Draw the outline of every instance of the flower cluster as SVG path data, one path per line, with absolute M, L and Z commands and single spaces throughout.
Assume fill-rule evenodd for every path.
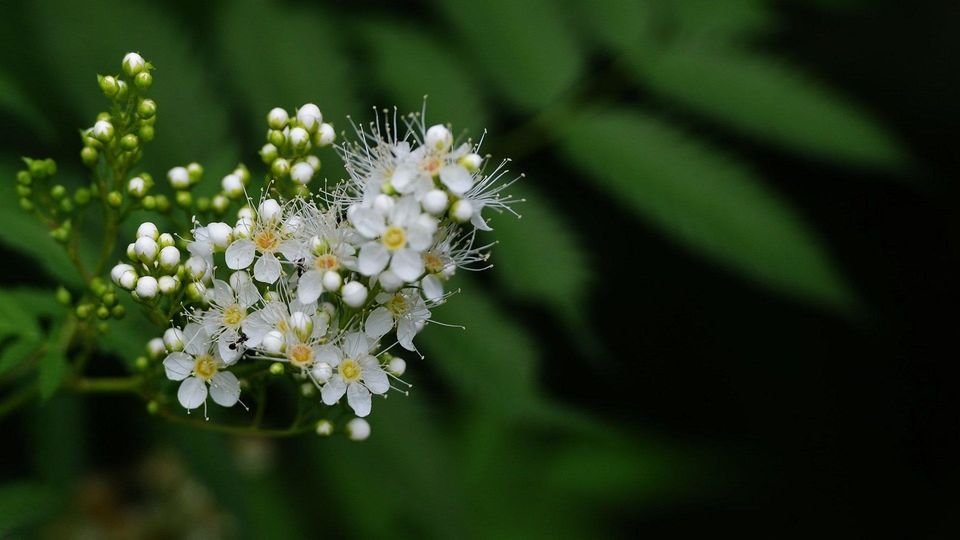
M 163 338 L 167 353 L 163 363 L 168 379 L 180 382 L 177 400 L 188 410 L 206 405 L 206 397 L 227 408 L 239 402 L 244 378 L 234 374 L 241 366 L 264 361 L 272 373 L 286 373 L 295 378 L 308 395 L 330 408 L 344 401 L 358 419 L 369 415 L 374 395 L 385 395 L 407 368 L 395 347 L 419 356 L 414 339 L 430 320 L 432 308 L 446 301 L 452 293 L 445 285 L 458 268 L 483 269 L 490 245 L 475 245 L 476 230 L 490 230 L 482 212 L 485 208 L 511 211 L 512 198 L 501 193 L 510 183 L 503 162 L 488 174 L 478 146 L 468 141 L 456 144 L 448 126 L 424 124 L 422 112 L 404 118 L 405 134 L 398 136 L 396 117 L 355 128 L 358 140 L 334 146 L 345 163 L 350 178 L 332 190 L 313 194 L 299 190 L 286 199 L 268 185 L 256 203 L 244 193 L 247 203 L 232 221 L 196 222 L 184 246 L 189 256 L 182 264 L 155 229 L 145 224 L 128 254 L 142 266 L 121 263 L 113 269 L 114 282 L 144 298 L 149 295 L 137 273 L 161 268 L 174 279 L 189 280 L 193 294 L 183 295 L 184 310 Z M 306 153 L 312 146 L 332 143 L 332 127 L 323 123 L 317 107 L 308 103 L 291 116 L 277 108 L 268 113 L 268 143 L 261 152 L 275 174 L 284 171 L 303 187 L 316 171 Z M 317 423 L 318 434 L 331 429 L 328 420 Z

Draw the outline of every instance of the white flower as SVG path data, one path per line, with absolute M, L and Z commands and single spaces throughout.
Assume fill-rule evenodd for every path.
M 374 208 L 359 208 L 350 214 L 350 220 L 360 233 L 373 240 L 362 245 L 358 257 L 359 270 L 363 275 L 373 276 L 388 267 L 401 278 L 408 282 L 413 282 L 422 275 L 424 268 L 421 252 L 429 247 L 433 242 L 433 235 L 437 229 L 437 220 L 430 215 L 422 212 L 419 202 L 414 197 L 402 197 L 385 214 Z
M 260 300 L 260 294 L 256 286 L 245 272 L 235 272 L 231 277 L 231 284 L 219 279 L 213 280 L 213 289 L 207 289 L 206 298 L 210 305 L 207 310 L 194 315 L 195 321 L 201 324 L 205 333 L 216 341 L 219 355 L 227 365 L 237 361 L 247 347 L 253 347 L 259 344 L 259 333 L 247 332 L 249 323 L 247 321 L 250 308 Z
M 253 263 L 254 278 L 261 282 L 271 284 L 277 281 L 281 273 L 281 264 L 275 253 L 283 253 L 289 260 L 291 252 L 295 257 L 296 243 L 285 242 L 286 236 L 283 229 L 282 212 L 274 199 L 269 199 L 260 204 L 260 209 L 250 228 L 249 237 L 240 238 L 233 241 L 226 250 L 225 256 L 227 267 L 235 270 L 246 269 Z
M 411 351 L 417 350 L 413 344 L 413 339 L 424 327 L 431 314 L 426 304 L 415 288 L 406 288 L 394 293 L 381 293 L 376 296 L 376 301 L 380 305 L 371 312 L 366 321 L 364 327 L 366 335 L 374 339 L 379 339 L 396 326 L 398 343 L 404 348 Z
M 217 354 L 211 339 L 197 323 L 190 323 L 183 329 L 184 343 L 184 350 L 171 352 L 164 360 L 163 364 L 168 378 L 175 381 L 182 381 L 177 393 L 178 399 L 182 406 L 189 410 L 205 405 L 209 387 L 209 394 L 215 403 L 229 408 L 238 402 L 240 391 L 239 382 L 234 374 L 223 370 L 224 364 Z
M 345 335 L 340 346 L 325 346 L 321 354 L 324 361 L 336 368 L 336 372 L 322 388 L 321 395 L 323 402 L 328 405 L 335 404 L 345 393 L 349 405 L 358 417 L 366 417 L 371 409 L 371 393 L 381 395 L 387 392 L 390 387 L 387 375 L 375 357 L 369 353 L 373 344 L 363 333 L 353 332 Z

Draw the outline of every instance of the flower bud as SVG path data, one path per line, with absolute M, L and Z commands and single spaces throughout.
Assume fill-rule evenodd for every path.
M 313 167 L 307 162 L 302 161 L 297 163 L 291 168 L 290 173 L 291 179 L 299 184 L 304 185 L 310 182 L 314 173 Z
M 167 177 L 172 187 L 176 190 L 180 190 L 187 189 L 191 183 L 190 175 L 186 167 L 178 166 L 168 170 Z
M 289 130 L 288 139 L 295 153 L 303 153 L 310 147 L 310 134 L 302 127 L 298 126 Z
M 271 174 L 279 178 L 285 177 L 290 171 L 290 166 L 288 161 L 284 158 L 276 158 L 272 163 L 270 168 Z
M 138 277 L 134 267 L 129 264 L 122 263 L 113 267 L 110 274 L 113 283 L 122 288 L 130 291 L 134 287 Z
M 129 133 L 120 138 L 120 148 L 126 151 L 131 151 L 137 148 L 139 144 L 139 139 L 135 134 Z
M 118 191 L 112 191 L 107 194 L 107 201 L 108 205 L 114 208 L 118 208 L 122 205 L 123 201 L 123 195 Z
M 147 191 L 147 182 L 140 176 L 129 179 L 127 186 L 127 192 L 134 197 L 141 198 L 145 196 Z
M 160 250 L 158 261 L 159 268 L 166 272 L 174 272 L 179 264 L 181 258 L 181 254 L 178 248 L 172 245 L 168 245 Z
M 158 360 L 168 352 L 163 338 L 157 337 L 149 340 L 146 345 L 146 350 L 148 358 L 155 361 Z
M 154 137 L 154 130 L 153 126 L 147 125 L 142 125 L 138 131 L 138 134 L 141 140 L 142 141 L 147 142 L 151 141 Z
M 455 220 L 462 223 L 470 220 L 473 214 L 473 209 L 472 205 L 468 200 L 460 199 L 453 204 L 450 209 L 450 216 Z
M 191 162 L 186 168 L 188 175 L 190 185 L 198 184 L 202 179 L 203 172 L 203 168 L 200 164 L 195 162 Z
M 113 137 L 115 133 L 113 125 L 108 120 L 98 120 L 92 128 L 92 134 L 95 139 L 103 143 L 109 142 Z
M 144 119 L 152 118 L 156 115 L 157 107 L 155 101 L 151 99 L 145 98 L 140 101 L 137 106 L 137 115 Z
M 451 147 L 453 139 L 452 134 L 448 128 L 442 125 L 438 124 L 430 127 L 427 131 L 424 138 L 424 145 L 432 150 L 439 151 L 446 151 Z
M 138 297 L 144 299 L 152 299 L 159 293 L 159 285 L 156 279 L 151 276 L 142 276 L 136 281 L 135 292 Z
M 81 159 L 84 164 L 88 166 L 93 166 L 98 162 L 99 158 L 99 152 L 97 149 L 90 146 L 84 146 L 81 152 Z
M 322 122 L 322 114 L 318 107 L 312 103 L 305 104 L 297 110 L 297 120 L 302 127 L 311 133 L 315 132 L 319 127 Z
M 235 173 L 231 173 L 223 177 L 221 183 L 221 187 L 226 195 L 231 198 L 236 198 L 242 196 L 244 193 L 244 188 L 240 176 Z
M 203 279 L 208 269 L 208 264 L 202 257 L 192 256 L 185 261 L 184 266 L 186 277 L 192 281 L 199 281 Z
M 286 126 L 289 119 L 289 115 L 285 109 L 279 107 L 275 107 L 268 112 L 267 119 L 267 124 L 270 129 L 275 130 L 281 130 Z
M 155 240 L 158 239 L 160 233 L 157 226 L 152 222 L 142 222 L 138 227 L 136 234 L 136 238 L 147 237 Z
M 352 281 L 343 285 L 341 292 L 344 303 L 349 306 L 355 308 L 361 307 L 367 299 L 368 291 L 366 287 L 361 283 L 357 281 Z
M 226 249 L 233 240 L 233 228 L 223 222 L 212 222 L 207 225 L 207 228 L 210 240 L 216 249 Z
M 332 292 L 339 290 L 342 285 L 342 277 L 337 271 L 329 270 L 322 275 L 322 285 L 324 290 Z
M 268 143 L 278 148 L 283 146 L 286 142 L 286 136 L 284 131 L 280 130 L 269 130 L 266 139 Z
M 364 441 L 370 436 L 371 430 L 369 423 L 365 419 L 357 417 L 350 420 L 346 425 L 346 433 L 351 440 L 358 441 Z
M 178 291 L 181 282 L 174 276 L 164 275 L 157 280 L 159 292 L 164 295 L 171 295 Z
M 174 246 L 176 242 L 172 234 L 165 232 L 159 235 L 156 239 L 158 243 L 158 246 L 162 249 L 169 246 Z
M 335 132 L 333 126 L 328 123 L 322 123 L 317 131 L 314 135 L 314 144 L 319 147 L 327 146 L 335 140 Z
M 184 336 L 180 328 L 172 327 L 165 330 L 163 335 L 162 340 L 167 351 L 181 351 L 184 347 Z
M 282 209 L 278 202 L 274 199 L 265 199 L 258 207 L 257 213 L 262 221 L 273 221 L 279 219 Z
M 394 375 L 398 377 L 403 375 L 406 369 L 406 362 L 401 358 L 397 357 L 393 357 L 389 362 L 387 367 L 387 371 Z
M 136 74 L 133 81 L 135 86 L 141 91 L 146 91 L 151 87 L 152 83 L 152 75 L 147 71 L 142 71 Z
M 143 71 L 146 67 L 146 62 L 141 55 L 134 52 L 131 52 L 126 54 L 122 61 L 122 70 L 128 77 L 132 77 Z
M 118 82 L 116 78 L 110 75 L 104 76 L 98 75 L 98 84 L 101 90 L 106 97 L 112 99 L 116 96 L 119 88 Z
M 421 205 L 425 211 L 433 215 L 440 215 L 447 207 L 449 201 L 449 197 L 445 191 L 438 189 L 434 189 L 425 193 L 421 201 Z
M 465 155 L 458 160 L 458 164 L 462 165 L 464 167 L 470 172 L 474 172 L 478 170 L 482 163 L 482 157 L 475 153 L 470 153 Z
M 225 196 L 221 194 L 216 194 L 213 198 L 211 202 L 211 207 L 217 215 L 221 215 L 225 213 L 229 207 L 230 199 Z
M 310 372 L 312 376 L 317 382 L 322 384 L 327 382 L 333 376 L 333 368 L 328 362 L 317 362 Z
M 315 428 L 315 432 L 320 436 L 328 436 L 332 434 L 334 429 L 333 424 L 331 421 L 325 419 L 318 421 Z
M 271 143 L 266 143 L 259 152 L 263 162 L 266 164 L 271 164 L 279 155 L 277 146 Z
M 134 244 L 134 252 L 138 260 L 149 266 L 152 266 L 158 254 L 159 249 L 156 240 L 148 236 L 143 236 L 138 238 Z
M 290 326 L 297 337 L 302 341 L 306 341 L 308 340 L 313 329 L 313 323 L 309 315 L 300 311 L 296 311 L 291 314 L 289 320 Z
M 283 334 L 278 330 L 274 329 L 269 331 L 264 334 L 261 344 L 261 346 L 267 354 L 282 354 L 285 348 L 285 342 Z

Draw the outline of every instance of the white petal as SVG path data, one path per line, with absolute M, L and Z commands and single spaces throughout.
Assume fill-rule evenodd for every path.
M 457 195 L 462 195 L 468 191 L 473 185 L 473 179 L 469 172 L 463 166 L 456 164 L 451 164 L 441 168 L 439 173 L 441 181 L 451 192 Z
M 418 330 L 417 325 L 408 319 L 404 318 L 399 321 L 397 329 L 397 338 L 400 345 L 405 349 L 411 351 L 416 351 L 416 349 L 412 342 Z
M 394 319 L 392 314 L 386 307 L 380 306 L 370 313 L 365 323 L 365 331 L 368 336 L 375 339 L 379 339 L 392 329 L 394 323 Z
M 246 347 L 246 342 L 241 343 L 239 334 L 236 330 L 230 329 L 226 329 L 218 339 L 218 350 L 220 357 L 226 365 L 230 365 L 234 363 L 239 359 Z
M 353 383 L 348 386 L 347 391 L 347 397 L 348 403 L 358 417 L 365 417 L 370 413 L 371 407 L 371 401 L 370 392 L 362 384 Z
M 248 239 L 240 239 L 230 244 L 226 250 L 225 257 L 228 268 L 233 269 L 247 269 L 253 261 L 255 254 L 255 246 L 254 242 Z
M 188 353 L 193 354 L 194 356 L 207 353 L 209 349 L 210 341 L 209 335 L 200 324 L 191 322 L 186 325 L 183 330 L 184 340 L 184 350 Z
M 182 382 L 178 390 L 178 399 L 182 406 L 189 410 L 197 407 L 204 403 L 207 395 L 207 387 L 203 380 L 197 377 L 189 377 Z
M 371 393 L 382 394 L 389 390 L 389 381 L 385 371 L 380 367 L 379 362 L 374 358 L 370 357 L 360 362 L 362 367 L 362 380 Z
M 189 376 L 192 372 L 195 362 L 194 358 L 182 352 L 179 351 L 170 353 L 164 360 L 163 363 L 167 376 L 170 380 L 179 381 L 184 379 Z
M 402 248 L 394 252 L 390 265 L 390 269 L 399 277 L 405 281 L 411 283 L 415 282 L 424 272 L 424 263 L 420 252 L 410 249 Z
M 224 371 L 219 371 L 211 377 L 210 384 L 210 395 L 214 402 L 222 406 L 227 407 L 233 406 L 239 399 L 240 391 L 239 381 L 233 373 Z
M 342 350 L 346 357 L 357 359 L 369 355 L 370 343 L 366 335 L 360 332 L 352 332 L 345 335 L 342 344 Z
M 342 353 L 340 348 L 334 345 L 322 345 L 316 349 L 316 357 L 315 355 L 316 362 L 324 362 L 332 366 L 338 366 L 342 359 Z
M 432 274 L 430 274 L 421 279 L 421 287 L 425 297 L 431 301 L 437 301 L 442 297 L 444 290 L 443 283 L 439 278 Z
M 376 242 L 370 242 L 363 245 L 358 256 L 359 272 L 365 275 L 373 275 L 383 270 L 386 266 L 390 258 L 389 250 L 382 243 Z
M 272 253 L 268 253 L 261 256 L 254 266 L 254 277 L 259 281 L 265 283 L 273 283 L 279 278 L 281 271 L 281 267 L 280 263 Z
M 346 390 L 346 385 L 341 375 L 337 374 L 332 377 L 322 388 L 321 395 L 323 402 L 328 405 L 333 405 L 343 396 Z
M 379 212 L 370 208 L 360 208 L 351 214 L 350 220 L 359 233 L 368 238 L 377 238 L 386 228 L 383 215 Z
M 302 275 L 298 283 L 297 296 L 301 302 L 308 303 L 317 300 L 324 290 L 323 287 L 322 273 L 316 270 L 310 270 Z

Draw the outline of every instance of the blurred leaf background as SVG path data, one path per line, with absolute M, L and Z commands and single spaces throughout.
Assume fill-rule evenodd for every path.
M 410 362 L 411 396 L 395 395 L 374 407 L 371 440 L 235 438 L 162 423 L 131 398 L 60 395 L 0 419 L 6 442 L 0 454 L 0 535 L 4 538 L 305 538 L 590 538 L 728 531 L 742 537 L 801 537 L 829 526 L 835 534 L 946 537 L 957 531 L 956 384 L 940 372 L 957 355 L 932 353 L 954 331 L 954 318 L 934 316 L 927 306 L 946 304 L 956 273 L 956 58 L 948 53 L 960 14 L 949 2 L 912 2 L 908 18 L 899 2 L 718 0 L 527 0 L 378 2 L 33 0 L 4 2 L 0 30 L 0 177 L 10 193 L 0 198 L 0 237 L 5 261 L 0 299 L 0 376 L 14 369 L 17 356 L 57 334 L 55 284 L 76 279 L 44 228 L 20 211 L 12 187 L 21 156 L 56 158 L 62 182 L 82 182 L 78 134 L 105 105 L 94 75 L 117 73 L 124 53 L 136 50 L 156 66 L 152 96 L 160 107 L 157 134 L 139 168 L 161 179 L 169 168 L 197 160 L 215 180 L 243 161 L 258 176 L 267 110 L 315 102 L 339 130 L 372 119 L 374 107 L 417 112 L 427 94 L 426 118 L 479 140 L 495 161 L 510 156 L 521 217 L 493 216 L 493 271 L 456 277 L 464 291 L 434 313 L 435 321 L 466 325 L 466 330 L 432 324 L 419 336 L 426 360 Z M 127 329 L 108 338 L 95 370 L 107 375 L 123 369 L 118 357 L 137 355 L 150 329 Z M 345 173 L 331 153 L 320 174 L 335 181 Z M 55 357 L 41 376 L 57 378 Z M 0 393 L 17 391 L 0 377 Z

